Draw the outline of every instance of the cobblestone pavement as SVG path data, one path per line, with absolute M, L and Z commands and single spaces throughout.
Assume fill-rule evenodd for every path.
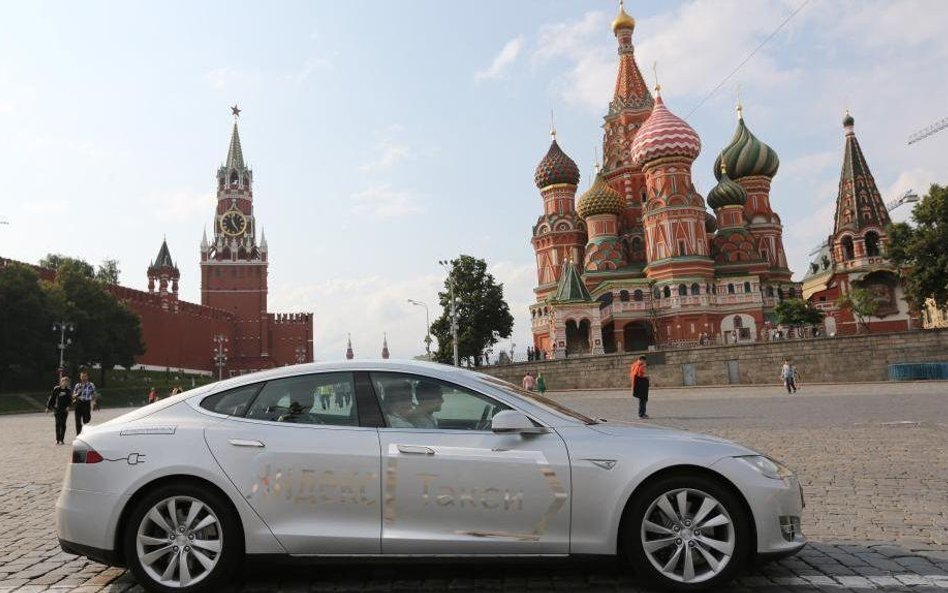
M 795 557 L 758 567 L 728 587 L 728 591 L 947 591 L 948 585 L 948 385 L 929 383 L 906 385 L 805 386 L 793 397 L 775 387 L 760 387 L 654 390 L 649 405 L 652 423 L 703 431 L 731 438 L 773 454 L 798 471 L 808 499 L 803 528 L 813 543 Z M 52 446 L 53 418 L 34 414 L 0 418 L 0 571 L 0 593 L 142 591 L 128 573 L 61 552 L 55 539 L 53 509 L 70 448 Z M 308 567 L 265 566 L 248 570 L 234 591 L 524 591 L 528 590 L 649 591 L 636 576 L 610 562 L 548 562 L 531 564 L 482 564 L 358 565 L 319 565 Z M 556 392 L 552 396 L 594 416 L 630 419 L 633 407 L 627 392 Z M 98 421 L 120 413 L 108 410 L 95 417 Z

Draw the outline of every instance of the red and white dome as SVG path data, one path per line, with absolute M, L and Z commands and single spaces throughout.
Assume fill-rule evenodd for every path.
M 685 121 L 673 114 L 666 108 L 660 94 L 656 99 L 651 115 L 643 124 L 636 135 L 630 150 L 633 161 L 638 164 L 642 165 L 662 157 L 683 157 L 693 160 L 699 155 L 701 148 L 700 138 L 694 130 Z

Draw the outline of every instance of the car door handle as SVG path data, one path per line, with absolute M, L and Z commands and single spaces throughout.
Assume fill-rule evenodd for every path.
M 234 439 L 230 439 L 229 442 L 231 445 L 239 447 L 245 447 L 262 448 L 266 446 L 260 441 L 256 440 Z
M 425 446 L 409 445 L 404 445 L 398 444 L 397 448 L 400 453 L 407 454 L 435 455 L 436 451 L 433 448 Z

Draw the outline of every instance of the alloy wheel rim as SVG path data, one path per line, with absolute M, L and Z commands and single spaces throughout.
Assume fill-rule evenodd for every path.
M 733 521 L 726 508 L 714 497 L 700 490 L 689 488 L 681 488 L 664 492 L 650 504 L 644 516 L 640 530 L 641 543 L 646 556 L 650 562 L 665 578 L 684 583 L 697 583 L 709 580 L 722 572 L 730 562 L 734 552 L 736 539 Z
M 167 587 L 176 588 L 188 587 L 200 582 L 213 572 L 219 561 L 222 552 L 223 536 L 219 519 L 209 505 L 193 497 L 187 496 L 174 496 L 162 500 L 152 506 L 142 519 L 136 534 L 136 551 L 140 565 L 153 580 Z

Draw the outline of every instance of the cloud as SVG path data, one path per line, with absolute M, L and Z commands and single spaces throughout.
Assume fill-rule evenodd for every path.
M 357 214 L 368 213 L 379 218 L 399 218 L 411 214 L 421 212 L 420 195 L 413 190 L 395 189 L 388 183 L 380 183 L 351 194 L 354 205 L 352 211 Z
M 152 219 L 164 222 L 197 222 L 205 219 L 214 209 L 216 199 L 213 193 L 196 191 L 188 189 L 154 190 L 140 198 L 140 203 L 149 208 Z
M 379 141 L 373 147 L 374 156 L 372 160 L 362 165 L 360 169 L 366 172 L 379 172 L 388 170 L 404 160 L 414 158 L 414 152 L 409 144 L 398 138 L 405 129 L 400 125 L 394 123 L 381 132 Z
M 523 37 L 521 36 L 511 40 L 506 43 L 487 68 L 478 71 L 473 75 L 476 82 L 501 78 L 517 58 L 523 46 Z

